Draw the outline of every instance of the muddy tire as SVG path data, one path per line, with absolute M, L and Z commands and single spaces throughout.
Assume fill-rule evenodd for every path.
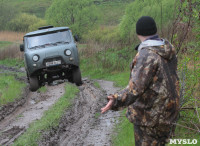
M 72 74 L 72 82 L 73 82 L 78 86 L 80 86 L 82 83 L 81 74 L 79 66 L 78 68 L 73 69 Z
M 68 81 L 72 83 L 74 83 L 73 80 L 72 76 L 68 78 Z
M 38 90 L 39 88 L 39 81 L 37 77 L 38 76 L 31 76 L 33 77 L 29 77 L 30 87 L 29 86 L 30 91 L 34 92 Z

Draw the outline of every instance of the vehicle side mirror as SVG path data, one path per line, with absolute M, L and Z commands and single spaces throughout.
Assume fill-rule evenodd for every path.
M 74 38 L 77 43 L 80 39 L 78 35 L 74 35 Z
M 24 50 L 24 44 L 20 44 L 20 51 L 23 52 Z

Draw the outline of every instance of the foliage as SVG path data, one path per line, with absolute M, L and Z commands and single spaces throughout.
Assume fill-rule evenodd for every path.
M 199 26 L 200 22 L 199 21 L 200 19 L 199 14 L 200 2 L 195 1 L 197 0 L 192 0 L 184 1 L 186 0 L 182 0 L 176 5 L 178 5 L 177 10 L 178 8 L 178 13 L 177 13 L 174 21 L 172 25 L 173 26 L 172 30 L 171 39 L 171 43 L 172 41 L 177 50 L 177 55 L 180 51 L 182 52 L 187 51 L 187 43 L 191 41 L 195 40 L 195 34 L 198 34 L 199 30 Z M 185 31 L 182 31 L 183 30 Z
M 162 29 L 162 26 L 167 25 L 168 25 L 171 20 L 173 20 L 175 9 L 174 11 L 175 5 L 174 7 L 175 1 L 176 0 L 142 0 L 144 1 L 139 0 L 135 0 L 134 2 L 129 5 L 126 9 L 125 15 L 124 16 L 120 24 L 120 31 L 122 39 L 127 40 L 125 41 L 130 41 L 131 37 L 132 39 L 135 33 L 135 25 L 138 19 L 142 16 L 150 16 L 154 18 L 157 24 L 158 28 L 158 29 Z
M 16 98 L 17 99 L 20 98 L 21 93 L 22 95 L 22 90 L 25 86 L 25 84 L 20 82 L 16 80 L 14 76 L 9 75 L 5 74 L 1 74 L 0 79 L 0 106 L 10 103 L 10 102 L 14 102 Z
M 14 0 L 0 0 L 0 1 L 4 1 L 4 3 L 5 3 L 16 10 L 20 13 L 26 13 L 30 14 L 35 15 L 40 18 L 44 18 L 45 13 L 46 9 L 50 6 L 53 0 L 34 0 L 36 1 L 30 0 L 16 0 L 18 1 Z
M 42 93 L 46 93 L 47 91 L 47 87 L 45 86 L 43 86 L 39 88 L 38 91 L 38 92 Z
M 109 26 L 111 27 L 100 27 L 93 30 L 88 31 L 88 33 L 83 36 L 85 40 L 89 40 L 91 39 L 95 41 L 95 42 L 100 44 L 107 43 L 114 43 L 120 41 L 119 35 L 120 35 L 118 30 L 117 27 L 113 27 Z
M 46 26 L 47 26 L 46 20 L 40 19 L 35 23 L 34 23 L 28 27 L 28 30 L 31 31 L 36 31 L 39 27 Z
M 50 6 L 52 0 L 39 0 L 35 1 L 25 0 L 15 1 L 17 0 L 1 0 L 0 3 L 0 30 L 7 30 L 22 31 L 26 31 L 29 29 L 27 28 L 23 28 L 26 23 L 27 26 L 27 22 L 29 25 L 33 24 L 33 22 L 31 19 L 35 19 L 33 16 L 44 17 L 44 15 L 46 8 Z M 40 24 L 45 25 L 44 20 L 37 20 L 35 23 L 39 24 L 37 25 L 38 27 Z M 20 13 L 29 15 L 27 16 L 23 16 L 23 18 L 24 19 L 22 19 L 19 21 L 16 20 L 19 19 L 19 17 Z M 36 26 L 32 26 L 30 30 L 35 30 Z M 15 26 L 15 21 L 18 24 L 16 25 Z M 22 27 L 18 27 L 20 26 L 21 23 L 22 25 Z M 29 20 L 28 18 L 29 16 L 30 18 Z M 28 22 L 26 21 L 30 21 L 30 23 Z M 25 18 L 25 23 L 24 21 Z M 14 18 L 15 20 L 13 20 Z M 19 22 L 21 21 L 23 22 Z M 37 22 L 38 21 L 40 22 Z
M 48 131 L 52 128 L 53 128 L 57 127 L 62 116 L 66 109 L 71 105 L 71 101 L 79 91 L 79 89 L 74 85 L 70 84 L 66 84 L 65 89 L 65 93 L 49 110 L 45 112 L 43 117 L 39 120 L 36 121 L 30 125 L 30 126 L 23 135 L 22 135 L 15 141 L 14 146 L 29 145 L 37 145 L 38 140 L 42 139 L 41 138 L 42 132 L 47 131 Z
M 0 41 L 0 52 L 1 50 L 1 49 L 12 44 L 12 42 L 6 41 Z
M 4 65 L 10 67 L 15 67 L 19 68 L 24 67 L 24 64 L 23 60 L 22 60 L 15 58 L 13 59 L 8 59 L 0 60 L 0 65 Z
M 8 22 L 14 18 L 15 18 L 16 14 L 18 14 L 18 11 L 14 6 L 10 5 L 4 1 L 0 1 L 0 30 L 6 30 L 7 28 L 7 26 Z
M 180 74 L 179 76 L 181 80 L 181 91 L 183 106 L 189 102 L 195 100 L 195 96 L 197 97 L 200 92 L 197 87 L 198 85 L 199 87 L 200 79 L 200 58 L 199 60 L 200 54 L 195 50 L 190 50 L 190 51 L 186 57 L 179 63 L 179 68 Z M 193 56 L 190 56 L 191 55 Z
M 93 2 L 93 0 L 54 0 L 52 4 L 46 13 L 46 18 L 48 22 L 49 23 L 56 26 L 69 26 L 72 30 L 74 34 L 77 34 L 81 36 L 82 34 L 86 32 L 93 27 L 94 27 L 98 19 L 98 13 L 96 7 Z
M 126 48 L 122 49 L 110 49 L 104 50 L 98 53 L 92 57 L 88 58 L 81 58 L 81 68 L 84 74 L 88 74 L 90 76 L 94 76 L 92 75 L 99 76 L 97 75 L 104 77 L 109 74 L 111 73 L 120 72 L 129 71 L 129 65 L 132 60 L 132 59 L 135 54 L 135 53 L 132 48 Z
M 35 23 L 39 23 L 37 22 L 42 20 L 41 19 L 36 17 L 35 15 L 25 14 L 27 13 L 23 13 L 19 14 L 16 18 L 12 19 L 9 23 L 9 26 L 10 30 L 17 31 L 21 31 L 25 32 L 29 30 L 29 27 L 33 28 L 31 27 L 33 27 Z
M 134 135 L 134 131 L 133 124 L 129 122 L 127 118 L 123 115 L 125 115 L 125 109 L 121 115 L 125 117 L 123 117 L 119 119 L 119 123 L 116 125 L 115 129 L 114 129 L 117 134 L 114 134 L 112 137 L 112 145 L 115 146 L 133 146 L 135 143 Z
M 97 1 L 95 1 L 96 6 L 100 13 L 100 19 L 101 17 L 99 24 L 105 26 L 115 26 L 119 24 L 123 15 L 124 15 L 126 6 L 130 3 L 130 1 L 126 1 L 122 0 L 123 1 L 118 1 L 114 0 L 110 1 L 106 0 L 108 1 L 105 1 L 97 3 Z

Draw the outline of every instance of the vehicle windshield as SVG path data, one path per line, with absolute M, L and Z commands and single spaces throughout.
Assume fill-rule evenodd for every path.
M 59 32 L 54 32 L 52 33 L 46 34 L 35 36 L 31 36 L 27 38 L 28 46 L 29 49 L 44 48 L 49 45 L 53 45 L 64 44 L 68 43 L 72 40 L 71 39 L 69 31 L 57 31 Z

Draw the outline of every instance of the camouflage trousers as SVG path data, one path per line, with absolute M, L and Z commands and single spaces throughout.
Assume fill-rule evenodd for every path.
M 168 141 L 171 135 L 174 131 L 175 127 L 174 127 L 170 125 L 158 126 L 152 127 L 148 127 L 136 125 L 134 123 L 134 130 L 135 142 L 135 146 L 165 146 L 166 143 L 168 143 Z

